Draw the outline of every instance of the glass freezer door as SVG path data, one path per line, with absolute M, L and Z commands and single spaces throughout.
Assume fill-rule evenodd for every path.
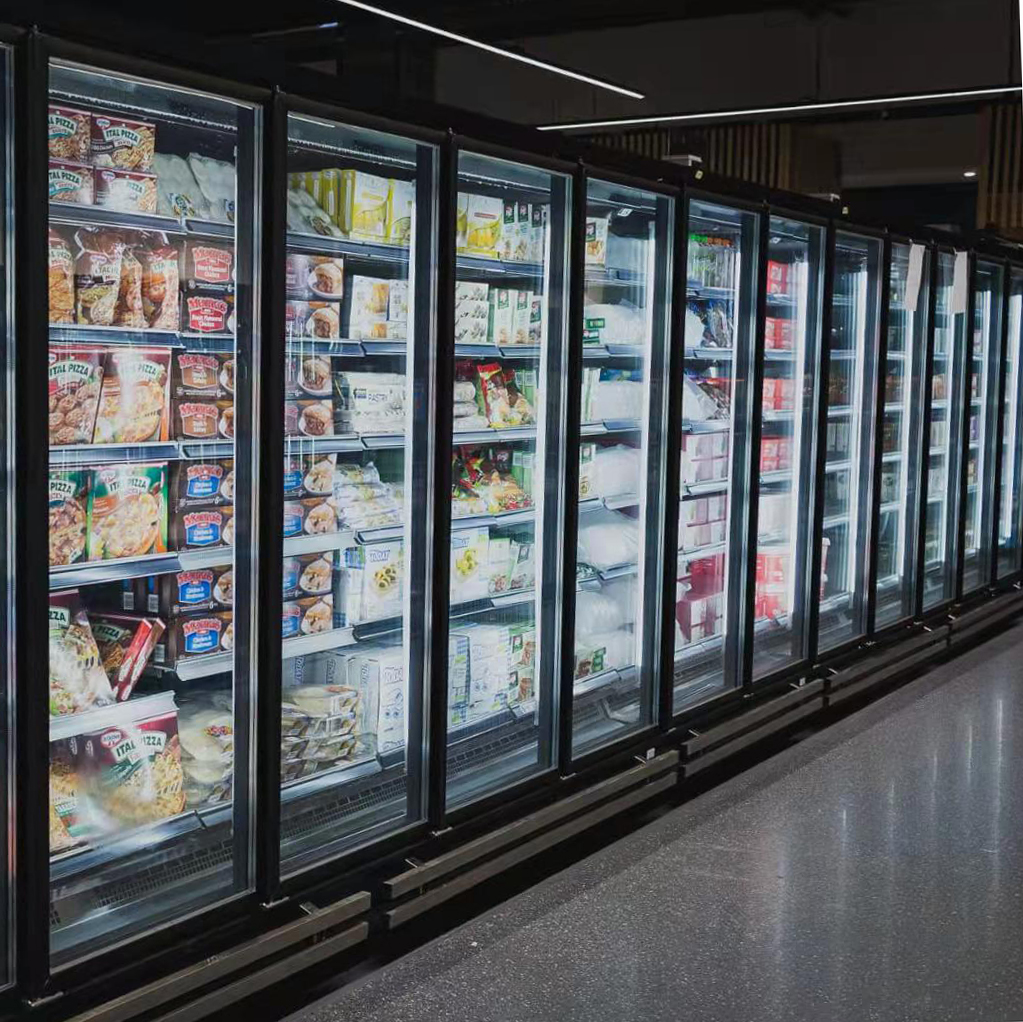
M 557 626 L 562 550 L 560 540 L 563 426 L 567 231 L 571 178 L 525 165 L 464 151 L 459 153 L 456 223 L 444 226 L 456 234 L 454 377 L 452 393 L 437 398 L 453 402 L 453 429 L 447 694 L 447 807 L 465 804 L 544 770 L 554 762 L 555 680 L 558 659 Z
M 756 296 L 757 247 L 760 219 L 757 214 L 692 199 L 688 219 L 687 305 L 685 310 L 678 549 L 675 621 L 674 709 L 676 713 L 739 683 L 738 638 L 743 609 L 745 549 L 749 511 L 746 470 L 748 459 Z M 791 351 L 791 328 L 771 329 L 771 352 Z M 772 471 L 791 471 L 788 461 L 778 462 L 779 448 L 774 445 Z
M 893 242 L 891 248 L 891 269 L 881 445 L 881 489 L 877 536 L 877 566 L 875 628 L 883 628 L 912 615 L 915 609 L 919 511 L 919 485 L 922 453 L 920 441 L 925 391 L 925 368 L 931 252 L 923 246 Z
M 281 724 L 281 862 L 284 875 L 369 841 L 422 817 L 425 744 L 423 739 L 424 607 L 430 532 L 424 510 L 430 506 L 430 384 L 434 359 L 430 283 L 435 263 L 435 147 L 398 137 L 292 114 L 288 123 L 288 230 L 286 255 L 283 562 L 281 627 L 283 660 Z
M 866 590 L 872 510 L 876 389 L 879 336 L 881 241 L 838 231 L 836 239 L 829 360 L 825 448 L 822 558 L 818 590 L 820 594 L 818 648 L 820 652 L 867 632 Z M 890 506 L 895 503 L 895 461 L 889 460 L 882 471 L 882 500 Z M 886 413 L 890 396 L 894 409 L 900 396 L 886 388 Z
M 670 309 L 674 201 L 666 196 L 592 179 L 587 184 L 586 236 L 580 418 L 580 445 L 572 753 L 578 756 L 652 722 L 659 676 L 659 607 L 663 495 L 664 388 Z
M 233 101 L 93 69 L 55 63 L 50 67 L 49 146 L 49 809 L 52 958 L 58 964 L 200 909 L 250 887 L 250 753 L 253 628 L 253 448 L 257 430 L 251 394 L 259 111 Z
M 999 500 L 998 558 L 997 573 L 999 579 L 1012 575 L 1021 569 L 1020 516 L 1020 490 L 1023 467 L 1023 431 L 1021 427 L 1021 406 L 1023 362 L 1021 358 L 1021 330 L 1023 323 L 1023 269 L 1011 267 L 1009 282 L 1008 330 L 1005 361 L 1002 368 L 1004 394 L 1002 407 L 1003 431 L 1001 454 L 1001 482 Z
M 1004 270 L 1001 265 L 978 260 L 975 273 L 973 294 L 974 302 L 973 342 L 969 369 L 967 428 L 968 432 L 967 485 L 965 511 L 963 593 L 967 594 L 991 582 L 993 522 L 995 507 L 994 478 L 999 368 L 1000 358 Z
M 967 254 L 963 252 L 939 251 L 937 256 L 934 328 L 932 334 L 932 367 L 930 385 L 930 430 L 924 441 L 928 451 L 925 532 L 923 610 L 929 610 L 954 598 L 956 581 L 957 533 L 962 436 L 961 429 L 964 393 L 965 327 L 967 299 Z
M 814 485 L 813 458 L 821 326 L 822 270 L 825 235 L 824 228 L 773 215 L 769 227 L 762 399 L 762 430 L 759 457 L 760 488 L 754 590 L 753 678 L 765 676 L 806 655 L 807 586 Z M 822 555 L 822 573 L 826 573 L 826 558 Z

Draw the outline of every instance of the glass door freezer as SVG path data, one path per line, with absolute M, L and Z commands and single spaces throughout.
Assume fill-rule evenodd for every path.
M 979 260 L 976 265 L 973 283 L 973 328 L 968 377 L 967 443 L 965 516 L 962 589 L 964 596 L 992 581 L 993 516 L 997 504 L 994 490 L 998 416 L 998 391 L 1004 285 L 1004 268 L 1000 264 Z
M 921 438 L 926 380 L 925 371 L 930 283 L 930 250 L 921 245 L 892 241 L 887 336 L 885 357 L 880 444 L 881 469 L 876 548 L 877 561 L 874 627 L 880 629 L 914 615 L 916 604 L 916 591 L 921 459 Z
M 882 240 L 839 231 L 836 235 L 830 336 L 828 340 L 827 421 L 824 443 L 823 510 L 821 572 L 815 588 L 819 595 L 818 652 L 867 633 L 867 594 L 869 546 L 871 538 L 879 338 Z M 885 492 L 886 479 L 891 483 L 896 464 L 890 460 L 881 481 L 883 506 L 886 495 L 889 511 L 895 502 L 895 491 Z M 895 406 L 899 395 L 886 389 L 885 397 Z
M 760 214 L 693 198 L 688 208 L 687 293 L 683 338 L 684 350 L 681 413 L 679 509 L 673 688 L 673 708 L 676 713 L 741 683 L 739 642 L 745 604 L 746 566 L 745 547 L 749 524 L 748 476 L 753 396 L 752 387 Z M 780 327 L 777 316 L 768 341 L 773 356 L 792 350 L 793 335 L 790 323 Z M 769 454 L 769 472 L 790 472 L 788 447 L 775 443 Z
M 288 118 L 284 409 L 282 613 L 280 620 L 283 664 L 281 707 L 281 871 L 284 876 L 420 820 L 424 812 L 425 600 L 431 546 L 429 520 L 432 462 L 433 276 L 436 264 L 436 148 L 431 145 L 292 112 Z
M 668 196 L 598 179 L 588 179 L 586 197 L 582 358 L 579 430 L 579 470 L 574 644 L 572 753 L 574 758 L 651 724 L 656 708 L 659 679 L 661 566 L 663 561 L 665 406 L 675 201 Z
M 820 362 L 825 228 L 775 214 L 770 218 L 766 253 L 766 300 L 760 417 L 759 482 L 755 567 L 753 590 L 752 678 L 757 680 L 807 656 L 807 615 L 808 585 L 814 486 L 814 459 Z M 821 558 L 822 576 L 826 573 L 826 538 Z
M 208 906 L 250 887 L 250 769 L 255 607 L 251 597 L 257 552 L 253 547 L 255 415 L 252 397 L 258 171 L 260 109 L 233 100 L 56 61 L 50 65 L 48 274 L 49 514 L 49 857 L 51 957 L 59 965 Z
M 554 763 L 562 547 L 563 498 L 567 256 L 572 180 L 568 175 L 463 149 L 457 156 L 456 222 L 442 227 L 455 233 L 454 337 L 440 339 L 445 351 L 453 341 L 453 378 L 450 393 L 438 393 L 438 401 L 450 403 L 452 416 L 451 507 L 448 616 L 446 806 L 452 810 L 552 768 Z
M 1021 569 L 1020 517 L 1021 511 L 1020 490 L 1023 467 L 1023 431 L 1020 426 L 1023 413 L 1020 403 L 1023 396 L 1023 361 L 1021 357 L 1021 331 L 1023 323 L 1023 269 L 1013 266 L 1009 273 L 1008 317 L 1005 357 L 1002 367 L 1002 431 L 1000 489 L 998 509 L 997 577 L 1001 579 L 1013 575 Z
M 927 451 L 923 559 L 924 563 L 922 605 L 924 611 L 931 610 L 955 598 L 956 586 L 963 403 L 965 394 L 965 338 L 968 279 L 967 253 L 938 250 L 935 269 L 934 320 L 929 361 L 931 369 L 927 420 L 928 428 L 924 441 Z

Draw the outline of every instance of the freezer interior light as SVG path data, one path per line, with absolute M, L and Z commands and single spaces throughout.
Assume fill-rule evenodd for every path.
M 934 101 L 949 99 L 965 99 L 1021 92 L 1021 85 L 999 87 L 849 100 L 747 108 L 743 109 L 659 115 L 578 122 L 539 125 L 537 130 L 546 131 L 634 126 L 650 124 L 699 120 L 720 120 L 755 117 L 764 115 L 860 108 L 883 107 L 895 104 Z
M 963 172 L 964 178 L 973 178 L 977 177 L 977 171 L 971 169 Z
M 336 0 L 338 2 L 417 29 L 509 59 L 522 63 L 635 99 L 645 99 L 645 94 L 578 72 L 557 66 L 527 55 L 480 41 L 358 0 Z

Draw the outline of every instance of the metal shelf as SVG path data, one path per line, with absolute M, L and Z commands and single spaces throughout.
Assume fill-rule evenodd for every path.
M 830 473 L 849 470 L 852 464 L 851 460 L 846 459 L 844 460 L 831 462 L 827 462 L 825 466 L 825 472 Z
M 827 413 L 829 417 L 834 417 L 849 416 L 852 412 L 852 408 L 850 405 L 834 406 L 829 405 Z
M 198 351 L 233 353 L 235 345 L 235 337 L 231 334 L 210 334 L 130 328 L 111 326 L 107 327 L 84 324 L 49 324 L 49 343 L 54 344 L 93 344 L 105 346 L 138 347 L 168 347 Z
M 581 499 L 578 504 L 579 513 L 588 513 L 604 509 L 611 510 L 619 510 L 624 508 L 637 506 L 640 502 L 639 496 L 631 493 L 627 493 L 619 495 Z
M 682 432 L 696 435 L 730 431 L 732 424 L 730 417 L 729 419 L 707 420 L 684 420 L 681 426 Z
M 613 668 L 576 680 L 573 685 L 573 695 L 577 698 L 610 688 L 627 687 L 635 685 L 637 680 L 637 672 L 635 666 L 617 669 Z
M 79 225 L 111 227 L 125 229 L 153 231 L 182 236 L 209 237 L 233 240 L 235 231 L 234 224 L 188 218 L 180 219 L 160 215 L 118 211 L 101 206 L 56 202 L 49 202 L 49 221 Z
M 730 480 L 725 479 L 699 483 L 685 484 L 681 485 L 680 499 L 684 501 L 698 499 L 703 497 L 727 494 L 730 487 Z
M 535 520 L 535 508 L 529 508 L 502 513 L 465 516 L 452 518 L 451 527 L 452 532 L 485 527 L 495 528 L 508 527 L 530 523 Z
M 533 361 L 540 359 L 542 348 L 538 345 L 510 345 L 500 346 L 489 343 L 472 344 L 468 343 L 455 343 L 455 356 L 463 357 L 491 359 L 495 358 L 510 359 L 520 359 Z
M 344 530 L 334 533 L 311 535 L 303 535 L 285 538 L 283 542 L 283 552 L 285 556 L 295 556 L 311 553 L 326 552 L 344 548 L 353 544 L 359 534 L 348 530 Z M 184 555 L 182 555 L 183 564 L 186 568 L 192 566 L 184 563 Z
M 645 358 L 647 353 L 646 347 L 642 345 L 611 342 L 596 345 L 583 345 L 583 360 L 597 360 L 609 358 L 620 358 L 632 360 L 641 360 Z
M 900 513 L 902 509 L 902 503 L 898 501 L 890 502 L 880 505 L 879 512 L 882 514 Z
M 716 287 L 705 286 L 691 281 L 687 283 L 687 298 L 702 300 L 722 299 L 725 300 L 735 300 L 736 288 Z
M 640 431 L 643 427 L 640 419 L 622 419 L 620 420 L 606 420 L 583 423 L 580 427 L 580 435 L 584 436 L 605 435 L 611 433 Z
M 295 232 L 287 232 L 287 246 L 290 250 L 325 255 L 343 255 L 353 259 L 371 262 L 405 266 L 409 260 L 409 247 L 320 235 Z
M 829 516 L 825 516 L 823 520 L 823 529 L 835 528 L 848 523 L 850 518 L 848 513 Z
M 78 588 L 84 586 L 179 571 L 183 568 L 177 553 L 162 553 L 133 558 L 79 563 L 74 565 L 51 567 L 49 574 L 49 587 L 52 592 Z
M 485 444 L 502 441 L 506 442 L 530 440 L 536 440 L 536 426 L 520 426 L 516 427 L 502 428 L 491 427 L 481 430 L 459 431 L 453 431 L 453 444 L 460 445 Z
M 777 470 L 773 471 L 759 473 L 761 484 L 768 483 L 780 483 L 791 482 L 793 475 L 792 470 Z
M 715 361 L 732 360 L 734 356 L 734 348 L 722 348 L 703 346 L 692 348 L 685 348 L 683 357 L 687 360 L 708 361 Z
M 689 560 L 706 557 L 715 556 L 722 553 L 726 553 L 728 549 L 728 545 L 727 541 L 722 541 L 717 543 L 707 544 L 699 547 L 691 548 L 679 548 L 679 557 Z
M 545 268 L 543 263 L 496 259 L 466 254 L 459 254 L 456 259 L 456 271 L 461 274 L 481 275 L 491 277 L 530 277 L 535 278 L 544 276 Z

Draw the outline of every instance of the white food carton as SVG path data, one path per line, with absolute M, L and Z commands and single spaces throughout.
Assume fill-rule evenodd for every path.
M 530 328 L 532 309 L 532 292 L 524 290 L 514 292 L 515 298 L 512 319 L 512 345 L 526 345 L 530 343 Z
M 533 247 L 532 216 L 532 207 L 530 203 L 523 201 L 518 201 L 516 205 L 514 245 L 512 259 L 519 261 L 530 261 Z
M 485 283 L 457 282 L 455 300 L 455 343 L 484 344 L 488 342 L 489 316 L 489 286 Z
M 347 168 L 341 172 L 340 227 L 352 238 L 380 241 L 386 240 L 390 190 L 390 182 L 387 178 Z
M 450 576 L 451 601 L 460 603 L 488 597 L 489 549 L 489 527 L 479 527 L 453 530 L 451 538 Z
M 545 259 L 546 246 L 547 214 L 548 206 L 540 204 L 532 204 L 531 210 L 530 250 L 529 261 L 541 264 Z
M 468 193 L 458 191 L 456 202 L 456 251 L 462 253 L 466 251 L 467 247 L 468 212 L 469 197 Z
M 387 335 L 391 280 L 357 275 L 352 277 L 352 285 L 349 330 L 349 336 L 354 339 L 385 339 Z
M 366 730 L 375 732 L 378 752 L 384 753 L 403 746 L 406 741 L 406 715 L 407 693 L 405 681 L 405 661 L 403 647 L 361 648 L 348 659 L 348 684 L 362 693 L 370 694 L 376 715 L 366 720 Z
M 500 346 L 507 346 L 513 343 L 512 339 L 514 335 L 514 313 L 518 298 L 518 293 L 515 289 L 492 288 L 490 292 L 490 301 L 488 335 L 490 343 Z
M 547 330 L 547 309 L 546 296 L 533 293 L 531 297 L 531 305 L 529 329 L 529 345 L 541 345 L 546 342 Z
M 503 205 L 503 211 L 500 250 L 500 257 L 504 260 L 512 260 L 516 258 L 515 252 L 517 237 L 516 217 L 517 203 L 513 200 L 505 199 Z
M 585 224 L 585 265 L 605 266 L 606 262 L 609 224 L 609 217 L 587 217 Z
M 449 725 L 464 723 L 468 717 L 469 679 L 469 642 L 466 636 L 452 633 L 449 637 L 448 670 L 448 713 Z

